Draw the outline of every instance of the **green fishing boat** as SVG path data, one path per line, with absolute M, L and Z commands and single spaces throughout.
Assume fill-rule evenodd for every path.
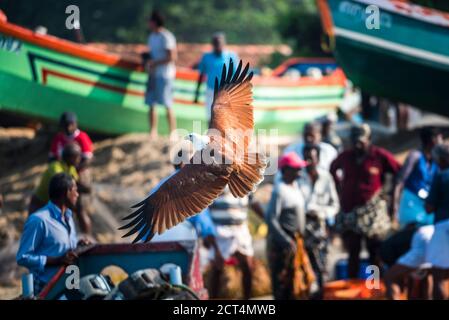
M 366 92 L 375 95 L 389 98 L 394 101 L 408 103 L 424 110 L 449 116 L 449 102 L 447 91 L 449 80 L 449 14 L 439 11 L 412 4 L 406 1 L 376 0 L 317 0 L 324 29 L 331 39 L 337 61 L 352 82 Z M 379 24 L 377 29 L 373 23 L 373 18 L 379 12 Z
M 122 57 L 95 49 L 87 45 L 78 44 L 47 35 L 40 34 L 8 22 L 6 16 L 0 12 L 0 109 L 40 119 L 55 121 L 63 111 L 70 110 L 77 113 L 81 127 L 91 131 L 110 134 L 117 134 L 148 131 L 147 108 L 144 104 L 144 95 L 147 77 L 138 63 L 128 61 Z M 341 102 L 344 92 L 345 76 L 339 68 L 320 79 L 305 77 L 295 80 L 278 77 L 258 77 L 254 80 L 255 114 L 256 129 L 277 129 L 280 135 L 296 134 L 300 130 L 303 123 L 334 110 Z M 206 129 L 206 114 L 202 96 L 199 103 L 192 103 L 198 75 L 196 70 L 185 68 L 178 68 L 174 87 L 175 109 L 178 127 L 193 131 L 193 120 L 202 121 L 202 130 Z M 166 121 L 160 121 L 160 133 L 167 133 Z M 158 107 L 160 117 L 164 117 L 166 111 Z

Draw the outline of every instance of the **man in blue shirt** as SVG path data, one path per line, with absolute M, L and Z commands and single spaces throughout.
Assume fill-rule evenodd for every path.
M 205 94 L 205 103 L 207 114 L 207 119 L 210 120 L 210 110 L 213 100 L 215 77 L 220 81 L 223 65 L 224 63 L 228 67 L 231 59 L 233 60 L 234 70 L 238 64 L 239 60 L 238 56 L 233 52 L 226 50 L 225 49 L 226 42 L 224 33 L 217 33 L 213 35 L 212 41 L 213 51 L 204 54 L 200 62 L 199 67 L 200 77 L 199 75 L 194 102 L 198 102 L 200 87 L 205 75 L 207 78 L 207 86 Z
M 29 269 L 33 275 L 34 281 L 34 293 L 38 294 L 57 272 L 59 267 L 75 263 L 77 256 L 74 250 L 77 245 L 77 235 L 71 209 L 76 205 L 78 197 L 77 185 L 73 178 L 64 173 L 56 174 L 50 181 L 49 188 L 49 195 L 50 201 L 43 207 L 29 216 L 25 224 L 16 258 L 18 264 Z
M 433 156 L 432 152 L 435 147 L 443 141 L 443 137 L 440 131 L 436 128 L 422 128 L 420 134 L 422 147 L 418 150 L 412 150 L 409 154 L 401 170 L 398 175 L 395 190 L 395 204 L 394 212 L 398 217 L 399 223 L 401 228 L 413 224 L 433 224 L 433 215 L 428 215 L 425 211 L 425 200 L 427 197 L 433 180 L 440 169 Z
M 426 252 L 426 262 L 432 264 L 433 288 L 433 299 L 449 299 L 449 293 L 445 287 L 444 283 L 449 277 L 449 199 L 448 195 L 449 185 L 449 144 L 441 144 L 436 147 L 435 152 L 441 171 L 437 174 L 432 183 L 429 194 L 426 200 L 426 211 L 429 213 L 434 212 L 434 218 L 435 230 Z

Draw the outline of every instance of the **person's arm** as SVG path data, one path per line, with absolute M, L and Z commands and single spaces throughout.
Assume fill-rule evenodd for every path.
M 273 237 L 275 242 L 279 244 L 285 248 L 290 248 L 294 247 L 294 239 L 289 236 L 282 228 L 279 221 L 280 216 L 282 208 L 281 203 L 280 195 L 278 190 L 274 190 L 271 198 L 267 212 L 267 222 L 270 231 Z
M 398 196 L 396 190 L 396 186 L 398 179 L 398 175 L 401 169 L 401 165 L 399 163 L 390 152 L 384 150 L 382 151 L 384 162 L 383 160 L 384 166 L 384 174 L 389 173 L 393 174 L 393 187 L 391 191 L 391 201 L 389 211 L 391 218 L 395 219 L 397 212 L 399 200 L 395 198 Z
M 196 215 L 189 218 L 189 220 L 193 225 L 197 232 L 201 238 L 205 238 L 209 236 L 211 236 L 215 237 L 216 235 L 216 231 L 215 226 L 210 215 L 210 210 L 207 208 L 203 210 L 203 211 Z
M 78 258 L 78 255 L 73 251 L 71 250 L 62 256 L 58 257 L 47 257 L 46 262 L 46 266 L 65 266 L 70 265 L 75 263 Z
M 265 220 L 264 213 L 263 209 L 262 208 L 261 203 L 257 201 L 252 201 L 250 205 L 250 207 L 256 214 L 260 219 Z
M 197 215 L 190 217 L 189 220 L 193 225 L 197 232 L 199 237 L 203 239 L 203 243 L 206 248 L 212 248 L 215 253 L 215 259 L 214 263 L 221 265 L 224 261 L 223 257 L 219 249 L 216 239 L 217 232 L 214 224 L 211 217 L 209 208 L 207 208 L 201 212 Z
M 44 238 L 45 232 L 45 227 L 42 221 L 35 216 L 31 215 L 25 223 L 23 232 L 21 237 L 18 251 L 16 257 L 17 264 L 27 268 L 31 271 L 43 271 L 47 263 L 47 256 L 36 253 Z
M 80 171 L 84 170 L 90 166 L 92 158 L 91 157 L 87 157 L 83 155 L 83 156 L 77 169 Z
M 413 170 L 414 167 L 419 158 L 419 152 L 413 150 L 408 156 L 405 161 L 403 166 L 397 176 L 396 183 L 394 190 L 394 206 L 393 211 L 395 215 L 393 219 L 397 220 L 400 199 L 404 186 L 405 182 L 408 178 Z
M 201 59 L 198 65 L 198 69 L 199 75 L 197 80 L 197 84 L 195 92 L 194 101 L 196 103 L 198 103 L 199 99 L 199 94 L 201 85 L 204 80 L 205 77 L 207 72 L 207 54 L 204 54 Z
M 58 159 L 60 155 L 58 153 L 58 138 L 59 134 L 58 134 L 54 137 L 53 138 L 51 144 L 48 158 L 48 162 L 50 162 L 54 161 Z
M 205 74 L 202 72 L 200 72 L 197 82 L 196 91 L 195 89 L 194 103 L 198 103 L 199 99 L 199 94 L 201 85 L 204 80 Z
M 93 157 L 93 149 L 94 151 L 93 143 L 88 134 L 82 131 L 80 135 L 81 137 L 78 142 L 80 145 L 82 153 L 82 160 L 78 168 L 79 171 L 83 170 L 89 166 Z
M 337 192 L 340 192 L 341 183 L 340 178 L 338 175 L 338 170 L 342 169 L 341 168 L 341 162 L 342 154 L 340 154 L 331 164 L 330 169 L 330 173 L 335 183 L 335 185 Z
M 329 202 L 323 209 L 325 215 L 325 219 L 329 219 L 335 217 L 338 213 L 340 209 L 340 206 L 338 194 L 336 189 L 335 184 L 332 178 L 330 178 L 327 185 L 327 193 L 328 191 L 330 196 L 329 198 Z
M 431 186 L 428 197 L 426 198 L 425 205 L 426 212 L 429 214 L 433 213 L 436 210 L 437 206 L 437 202 L 439 197 L 440 183 L 440 176 L 441 175 L 437 174 L 434 179 Z

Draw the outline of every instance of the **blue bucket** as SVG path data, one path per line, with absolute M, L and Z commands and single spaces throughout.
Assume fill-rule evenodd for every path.
M 349 279 L 348 274 L 348 260 L 346 259 L 341 259 L 336 263 L 335 270 L 335 276 L 336 280 L 344 280 Z M 360 263 L 360 268 L 358 278 L 361 279 L 367 279 L 370 274 L 371 276 L 371 272 L 367 272 L 367 267 L 370 265 L 367 259 L 362 259 Z

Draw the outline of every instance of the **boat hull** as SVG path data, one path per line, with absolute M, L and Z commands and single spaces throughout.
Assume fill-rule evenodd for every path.
M 36 34 L 31 31 L 6 22 L 0 22 L 0 109 L 14 112 L 55 122 L 63 111 L 71 110 L 77 113 L 81 127 L 91 131 L 110 134 L 117 134 L 148 131 L 148 108 L 144 103 L 144 99 L 147 77 L 138 64 L 124 61 L 119 57 L 84 46 L 49 36 Z M 277 130 L 280 135 L 296 134 L 304 123 L 336 109 L 343 97 L 345 78 L 341 70 L 320 80 L 305 78 L 298 81 L 271 77 L 254 79 L 254 100 L 256 129 Z M 178 68 L 174 86 L 174 110 L 179 128 L 189 131 L 206 130 L 206 111 L 204 105 L 204 87 L 201 92 L 200 103 L 192 103 L 198 74 L 195 70 Z M 158 113 L 161 119 L 159 129 L 160 133 L 167 133 L 168 129 L 165 119 L 166 108 L 160 107 Z
M 349 79 L 366 92 L 375 95 L 410 104 L 425 110 L 449 116 L 449 106 L 447 94 L 447 86 L 449 82 L 449 27 L 435 24 L 380 7 L 380 29 L 368 29 L 365 25 L 367 1 L 345 0 L 329 0 L 328 4 L 332 15 L 333 31 L 335 38 L 335 55 L 338 62 L 345 72 Z M 377 0 L 370 3 L 376 4 Z M 389 1 L 380 1 L 384 3 Z

